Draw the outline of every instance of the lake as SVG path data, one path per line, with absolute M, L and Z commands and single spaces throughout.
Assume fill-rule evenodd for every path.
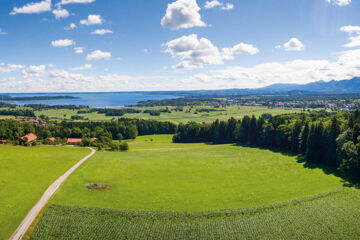
M 132 105 L 137 103 L 141 101 L 152 100 L 159 100 L 171 98 L 176 98 L 176 96 L 170 95 L 160 95 L 148 93 L 141 93 L 137 92 L 133 93 L 117 92 L 119 93 L 27 93 L 5 94 L 14 97 L 22 97 L 45 96 L 70 96 L 79 98 L 77 99 L 65 99 L 51 100 L 29 101 L 7 101 L 7 102 L 20 105 L 29 104 L 37 104 L 60 105 L 84 105 L 92 107 L 122 107 L 126 105 Z

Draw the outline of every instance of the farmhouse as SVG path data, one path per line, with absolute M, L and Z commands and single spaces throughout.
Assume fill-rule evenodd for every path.
M 82 139 L 80 138 L 68 138 L 67 141 L 68 144 L 75 144 L 83 142 L 82 141 Z
M 50 139 L 49 137 L 49 141 L 54 142 L 57 140 L 53 137 L 51 137 Z
M 5 144 L 9 142 L 6 140 L 0 140 L 0 144 Z
M 37 138 L 37 136 L 35 134 L 31 133 L 28 134 L 20 138 L 21 141 L 25 141 L 30 143 L 34 142 Z

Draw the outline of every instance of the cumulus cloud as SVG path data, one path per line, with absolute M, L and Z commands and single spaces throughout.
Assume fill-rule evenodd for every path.
M 356 36 L 353 36 L 349 37 L 350 42 L 344 45 L 344 46 L 348 48 L 359 47 L 360 45 L 360 35 Z
M 250 88 L 261 87 L 276 83 L 307 83 L 322 80 L 326 81 L 350 79 L 354 77 L 360 76 L 360 49 L 355 49 L 340 53 L 335 61 L 321 60 L 306 60 L 298 59 L 293 61 L 283 62 L 269 62 L 249 67 L 234 66 L 217 70 L 213 70 L 199 74 L 180 76 L 133 76 L 114 74 L 96 76 L 92 76 L 76 73 L 70 73 L 64 70 L 46 67 L 46 65 L 36 65 L 27 67 L 20 65 L 13 69 L 22 69 L 22 77 L 10 77 L 0 82 L 0 89 L 7 92 L 28 92 L 35 91 L 39 92 L 60 91 L 109 91 L 132 90 L 150 90 L 209 89 L 242 88 Z M 0 64 L 0 69 L 9 67 L 4 63 Z
M 30 66 L 23 70 L 22 71 L 22 76 L 25 78 L 42 77 L 46 75 L 46 65 L 30 65 Z
M 253 55 L 259 52 L 259 50 L 250 44 L 240 43 L 230 48 L 223 48 L 221 53 L 216 46 L 215 47 L 209 39 L 203 38 L 198 39 L 197 34 L 193 34 L 181 37 L 170 41 L 163 45 L 168 48 L 164 51 L 169 53 L 172 57 L 180 59 L 180 63 L 172 67 L 174 68 L 181 69 L 188 69 L 202 68 L 206 65 L 218 65 L 223 64 L 223 60 L 230 60 L 234 59 L 233 55 L 244 54 L 244 53 Z
M 286 51 L 301 51 L 305 49 L 305 47 L 301 41 L 297 38 L 292 38 L 287 42 L 283 45 L 283 46 Z
M 324 0 L 328 3 L 329 3 L 340 6 L 344 6 L 348 5 L 353 1 L 351 0 Z
M 71 23 L 70 25 L 65 27 L 64 29 L 67 30 L 71 30 L 77 28 L 77 25 L 75 23 Z
M 230 60 L 234 59 L 234 55 L 244 54 L 248 54 L 253 55 L 259 53 L 259 49 L 250 44 L 240 43 L 231 48 L 224 48 L 222 49 L 223 59 Z
M 84 49 L 84 47 L 75 47 L 74 49 L 74 53 L 77 54 L 82 54 Z
M 78 3 L 83 4 L 95 2 L 97 0 L 60 0 L 62 1 L 57 4 L 58 5 L 64 5 Z
M 75 42 L 73 40 L 69 39 L 62 39 L 64 40 L 60 40 L 52 41 L 51 43 L 53 47 L 69 47 L 67 46 L 75 45 Z
M 211 1 L 206 1 L 204 7 L 207 9 L 214 8 L 218 6 L 222 6 L 224 4 L 222 3 L 217 0 L 213 0 Z
M 10 64 L 0 63 L 0 73 L 8 73 L 15 72 L 21 69 L 25 68 L 25 66 L 24 65 L 14 64 Z
M 343 46 L 349 48 L 355 47 L 359 47 L 360 45 L 360 26 L 356 26 L 348 25 L 349 26 L 344 26 L 340 28 L 341 31 L 346 32 L 349 34 L 349 41 L 351 41 Z
M 272 62 L 256 65 L 252 67 L 231 67 L 206 74 L 197 74 L 187 78 L 189 83 L 198 88 L 204 88 L 204 87 L 216 89 L 217 88 L 251 88 L 267 86 L 267 85 L 275 83 L 303 83 L 301 84 L 322 80 L 326 81 L 350 79 L 354 77 L 360 76 L 360 49 L 343 52 L 336 61 L 332 62 L 325 60 L 300 60 L 302 59 L 286 62 Z
M 92 68 L 92 65 L 90 64 L 85 64 L 85 65 L 77 67 L 70 68 L 70 70 L 75 71 L 79 71 L 88 70 Z
M 195 0 L 178 0 L 174 2 L 169 4 L 168 5 L 165 16 L 161 19 L 161 25 L 164 27 L 177 30 L 177 29 L 197 27 L 204 27 L 207 25 L 201 20 L 201 16 L 199 12 L 200 8 Z
M 80 24 L 87 25 L 97 25 L 102 24 L 104 20 L 102 19 L 100 15 L 88 15 L 88 18 L 80 21 Z
M 98 29 L 94 31 L 90 34 L 97 35 L 112 34 L 113 32 L 113 31 L 106 29 Z
M 1 28 L 0 29 L 0 35 L 7 35 L 8 33 L 7 32 L 3 32 Z
M 111 53 L 109 52 L 104 52 L 100 50 L 96 50 L 94 51 L 88 55 L 87 54 L 86 60 L 90 61 L 97 60 L 103 60 L 101 59 L 109 60 L 111 57 Z
M 213 45 L 208 39 L 204 38 L 198 39 L 196 34 L 192 34 L 188 36 L 183 36 L 177 39 L 168 42 L 164 45 L 168 48 L 164 51 L 174 57 L 178 58 L 182 61 L 173 68 L 181 69 L 189 69 L 202 68 L 206 65 L 213 64 L 223 64 L 222 56 L 218 48 Z
M 222 10 L 232 10 L 234 7 L 234 5 L 230 3 L 225 4 L 227 5 L 221 7 Z
M 358 26 L 346 25 L 348 26 L 344 26 L 340 28 L 341 31 L 349 33 L 349 34 L 354 33 L 359 33 L 360 35 L 360 26 Z
M 66 9 L 56 9 L 51 12 L 55 15 L 56 19 L 66 18 L 69 17 L 70 14 L 69 13 Z
M 12 11 L 11 13 L 10 11 L 10 15 L 23 14 L 31 14 L 40 13 L 48 11 L 51 11 L 51 0 L 43 0 L 45 1 L 37 2 L 32 2 L 25 5 L 21 7 L 14 7 Z

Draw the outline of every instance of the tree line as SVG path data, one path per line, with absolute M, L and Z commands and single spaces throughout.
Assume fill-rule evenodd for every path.
M 227 121 L 221 121 L 217 120 L 211 123 L 198 123 L 192 122 L 185 124 L 180 124 L 173 138 L 174 142 L 190 143 L 199 142 L 211 142 L 217 144 L 231 143 L 246 144 L 279 149 L 301 154 L 305 156 L 306 161 L 314 163 L 337 167 L 353 176 L 360 177 L 360 113 L 358 111 L 351 113 L 330 113 L 290 114 L 275 116 L 264 116 L 259 118 L 246 116 L 239 120 L 232 118 Z
M 98 142 L 108 143 L 114 140 L 135 139 L 138 135 L 163 134 L 172 134 L 176 132 L 177 125 L 171 122 L 164 122 L 152 120 L 134 119 L 121 118 L 107 122 L 80 122 L 62 121 L 61 123 L 44 126 L 35 126 L 28 123 L 19 122 L 11 120 L 6 120 L 0 121 L 0 140 L 7 140 L 15 144 L 19 144 L 19 139 L 23 136 L 29 133 L 34 133 L 40 141 L 53 137 L 58 139 L 75 138 L 89 139 L 94 137 L 98 139 Z

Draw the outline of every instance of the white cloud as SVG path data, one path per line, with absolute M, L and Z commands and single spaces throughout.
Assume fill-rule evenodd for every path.
M 8 33 L 7 32 L 3 32 L 1 28 L 0 29 L 0 35 L 7 35 Z
M 222 10 L 232 10 L 234 7 L 234 5 L 230 3 L 225 4 L 227 5 L 221 7 Z
M 0 63 L 0 73 L 8 73 L 15 72 L 21 69 L 25 68 L 25 66 L 24 65 L 10 64 Z
M 87 55 L 86 59 L 89 61 L 98 60 L 104 59 L 107 60 L 111 58 L 111 53 L 109 52 L 104 52 L 100 50 L 96 50 L 91 53 L 92 54 Z
M 360 26 L 356 26 L 348 25 L 349 26 L 344 26 L 340 28 L 341 31 L 349 33 L 349 34 L 354 33 L 360 33 Z
M 287 42 L 283 45 L 283 46 L 286 51 L 301 51 L 305 49 L 305 47 L 301 41 L 297 38 L 292 38 Z
M 60 40 L 52 41 L 51 43 L 53 47 L 69 47 L 67 46 L 75 45 L 75 42 L 73 40 L 67 39 L 62 39 L 64 40 Z
M 142 50 L 146 53 L 149 52 L 149 49 L 146 48 Z
M 69 70 L 75 71 L 79 71 L 88 70 L 92 68 L 92 65 L 90 64 L 85 64 L 85 65 L 78 67 L 69 68 L 71 69 Z
M 349 40 L 350 42 L 344 45 L 345 47 L 350 48 L 355 47 L 359 47 L 360 45 L 360 26 L 356 26 L 348 25 L 349 26 L 344 26 L 340 28 L 341 31 L 346 32 L 349 34 Z
M 259 52 L 259 50 L 250 44 L 240 43 L 231 48 L 223 48 L 221 53 L 217 47 L 212 44 L 210 40 L 203 38 L 198 39 L 197 34 L 193 34 L 188 36 L 183 36 L 179 38 L 175 39 L 164 44 L 167 48 L 165 52 L 169 53 L 172 57 L 180 59 L 180 63 L 172 67 L 174 68 L 190 70 L 188 69 L 202 68 L 206 65 L 218 65 L 223 64 L 223 60 L 230 60 L 234 59 L 233 55 L 242 54 L 246 53 L 251 55 L 255 54 Z
M 74 49 L 74 53 L 77 54 L 82 54 L 84 49 L 84 47 L 75 47 Z
M 37 2 L 32 2 L 25 5 L 21 7 L 14 7 L 10 15 L 23 14 L 31 14 L 40 13 L 48 11 L 51 11 L 51 0 L 43 0 L 45 1 Z
M 77 28 L 77 25 L 75 23 L 71 23 L 70 25 L 65 27 L 64 29 L 67 30 L 71 30 Z
M 206 25 L 202 20 L 199 12 L 200 8 L 195 0 L 177 0 L 177 1 L 170 3 L 167 8 L 165 16 L 162 18 L 161 23 L 162 26 L 167 28 L 174 29 L 188 28 L 197 27 L 205 27 Z
M 51 12 L 55 15 L 56 19 L 66 18 L 69 17 L 70 14 L 69 13 L 66 9 L 56 9 Z
M 90 34 L 98 35 L 110 34 L 114 33 L 110 30 L 106 29 L 98 29 L 94 31 Z
M 207 9 L 214 8 L 218 6 L 222 6 L 224 4 L 222 3 L 217 0 L 213 0 L 211 1 L 206 1 L 204 7 Z
M 95 2 L 97 0 L 62 0 L 62 1 L 57 4 L 60 5 L 64 5 L 78 3 L 84 4 L 89 3 Z
M 254 67 L 231 67 L 206 74 L 197 74 L 187 78 L 189 86 L 192 85 L 193 89 L 209 88 L 213 89 L 222 88 L 250 88 L 261 87 L 276 83 L 293 83 L 302 84 L 322 80 L 326 81 L 350 79 L 354 77 L 360 76 L 360 49 L 353 50 L 344 52 L 338 57 L 337 61 L 332 62 L 325 60 L 302 60 L 300 59 L 288 62 L 270 62 L 253 66 Z M 184 81 L 183 88 L 186 84 L 186 81 Z
M 172 68 L 185 69 L 189 69 L 202 68 L 206 65 L 212 64 L 223 64 L 222 56 L 217 47 L 214 46 L 208 39 L 204 38 L 198 39 L 196 33 L 188 36 L 183 36 L 177 39 L 168 42 L 164 45 L 168 48 L 164 51 L 174 57 L 179 58 L 181 62 Z
M 356 36 L 352 37 L 354 36 L 349 37 L 350 42 L 344 45 L 344 46 L 348 48 L 359 47 L 360 45 L 360 35 Z
M 328 3 L 329 3 L 340 6 L 344 6 L 348 5 L 353 1 L 351 0 L 324 0 Z
M 88 18 L 86 20 L 82 20 L 81 19 L 80 24 L 87 25 L 91 25 L 102 24 L 103 22 L 103 20 L 100 15 L 88 15 Z
M 30 66 L 23 70 L 22 71 L 22 76 L 25 78 L 42 77 L 46 75 L 46 65 L 30 65 Z
M 234 59 L 233 55 L 246 54 L 248 54 L 253 55 L 258 53 L 259 51 L 259 49 L 250 44 L 240 43 L 231 48 L 224 48 L 222 49 L 223 59 L 227 60 L 231 60 Z
M 305 60 L 299 59 L 287 62 L 269 62 L 249 67 L 236 66 L 205 72 L 201 74 L 168 76 L 135 76 L 112 74 L 96 76 L 71 73 L 65 70 L 46 67 L 46 65 L 32 66 L 27 67 L 20 65 L 12 69 L 23 69 L 22 76 L 16 77 L 14 75 L 0 81 L 0 88 L 5 92 L 43 92 L 60 91 L 64 92 L 85 91 L 110 91 L 133 90 L 169 90 L 192 89 L 214 89 L 263 87 L 275 83 L 307 83 L 322 80 L 326 81 L 350 79 L 354 77 L 360 76 L 360 49 L 341 52 L 335 61 L 321 60 Z M 9 67 L 4 63 L 0 64 L 0 69 Z

